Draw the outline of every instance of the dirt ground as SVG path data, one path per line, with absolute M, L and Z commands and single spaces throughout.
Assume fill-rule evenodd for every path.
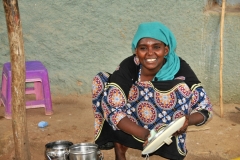
M 85 142 L 93 142 L 93 126 L 94 122 L 91 101 L 91 95 L 82 95 L 80 96 L 52 97 L 54 114 L 50 116 L 46 116 L 44 113 L 44 108 L 27 109 L 27 121 L 28 137 L 30 145 L 31 160 L 45 160 L 45 144 L 59 140 L 65 140 L 73 142 L 75 144 Z M 220 119 L 219 112 L 220 114 L 220 109 L 218 105 L 214 105 L 214 116 L 212 120 L 204 126 L 198 127 L 189 127 L 187 141 L 188 154 L 185 159 L 188 160 L 229 160 L 240 156 L 240 112 L 235 108 L 236 106 L 240 107 L 240 104 L 224 104 L 224 117 Z M 4 108 L 2 104 L 0 108 L 0 160 L 13 160 L 15 155 L 14 152 L 14 144 L 12 128 L 12 121 L 4 118 Z M 141 157 L 141 151 L 129 149 L 127 153 L 127 160 L 136 160 L 145 159 Z M 114 151 L 113 150 L 101 150 L 104 156 L 104 160 L 114 160 Z M 46 121 L 50 124 L 45 129 L 38 128 L 38 123 L 41 121 Z M 156 156 L 151 156 L 150 160 L 163 159 Z

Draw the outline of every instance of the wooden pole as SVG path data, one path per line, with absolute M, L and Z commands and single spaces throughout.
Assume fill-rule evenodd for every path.
M 26 116 L 25 95 L 25 61 L 23 41 L 22 30 L 19 11 L 18 4 L 17 0 L 3 0 L 3 2 L 5 13 L 8 32 L 8 36 L 10 49 L 11 65 L 12 81 L 11 88 L 12 98 L 11 102 L 12 110 L 12 121 L 13 135 L 15 147 L 15 160 L 30 160 L 30 154 L 28 137 L 27 130 Z
M 221 21 L 220 42 L 220 116 L 223 117 L 223 81 L 222 79 L 223 75 L 222 77 L 223 67 L 223 36 L 224 26 L 224 22 L 225 10 L 226 0 L 222 0 L 222 6 Z

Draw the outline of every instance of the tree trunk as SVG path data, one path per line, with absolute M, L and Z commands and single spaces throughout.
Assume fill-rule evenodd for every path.
M 29 143 L 28 138 L 26 118 L 25 94 L 25 61 L 23 41 L 22 30 L 19 11 L 18 4 L 17 0 L 3 0 L 3 2 L 5 13 L 8 32 L 8 36 L 10 49 L 11 65 L 12 80 L 11 87 L 12 98 L 11 102 L 12 112 L 12 121 L 13 135 L 15 146 L 15 160 L 30 160 Z

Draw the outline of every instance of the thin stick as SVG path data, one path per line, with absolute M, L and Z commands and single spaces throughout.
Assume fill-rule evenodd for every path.
M 240 111 L 240 108 L 238 107 L 234 107 L 239 111 Z
M 209 128 L 211 127 L 206 127 L 204 128 L 190 128 L 186 131 L 189 132 L 203 131 L 211 129 Z
M 223 68 L 223 39 L 224 23 L 225 7 L 226 0 L 222 0 L 222 6 L 221 21 L 221 27 L 220 42 L 220 109 L 221 113 L 220 111 L 220 116 L 223 117 L 223 85 L 222 74 L 223 70 L 222 72 Z

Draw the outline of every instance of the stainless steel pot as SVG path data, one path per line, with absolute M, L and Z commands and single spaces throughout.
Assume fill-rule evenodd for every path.
M 69 147 L 69 160 L 103 160 L 103 155 L 99 149 L 98 150 L 98 145 L 93 143 L 78 143 L 80 144 L 76 144 Z
M 72 142 L 59 140 L 60 141 L 51 142 L 45 145 L 46 150 L 45 153 L 48 159 L 49 160 L 68 160 L 69 151 L 69 147 L 73 145 L 73 143 Z

